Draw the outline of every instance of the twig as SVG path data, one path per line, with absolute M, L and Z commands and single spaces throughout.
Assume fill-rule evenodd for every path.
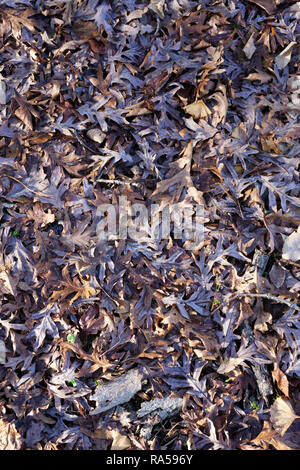
M 289 307 L 294 309 L 300 311 L 300 307 L 293 303 L 289 301 L 273 295 L 268 293 L 256 293 L 258 294 L 252 293 L 240 293 L 242 294 L 238 294 L 238 296 L 247 297 L 260 297 L 272 300 L 288 305 Z
M 140 184 L 135 182 L 122 180 L 114 179 L 96 179 L 96 183 L 97 182 L 103 183 L 110 184 L 129 185 L 127 186 L 133 185 L 137 186 Z
M 0 176 L 2 176 L 10 178 L 20 184 L 26 189 L 34 194 L 35 194 L 42 197 L 54 198 L 56 196 L 52 195 L 51 195 L 40 192 L 35 191 L 31 189 L 25 184 L 16 178 L 12 176 L 7 174 L 4 174 Z
M 232 298 L 227 301 L 224 302 L 214 309 L 212 313 L 213 313 L 221 308 L 225 305 L 232 302 L 233 301 L 239 297 L 252 297 L 265 298 L 271 300 L 278 301 L 276 302 L 282 303 L 298 311 L 300 311 L 300 307 L 293 303 L 289 301 L 273 295 L 269 293 L 237 293 L 239 294 L 235 294 Z
M 96 182 L 112 184 L 128 185 L 128 186 L 132 185 L 139 186 L 139 184 L 146 184 L 146 182 L 154 182 L 158 181 L 158 178 L 138 178 L 134 180 L 136 181 L 129 180 L 109 179 L 105 179 L 100 178 L 96 179 Z

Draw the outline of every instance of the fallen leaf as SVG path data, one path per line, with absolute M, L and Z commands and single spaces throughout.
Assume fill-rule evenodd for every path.
M 212 114 L 212 112 L 206 105 L 203 101 L 204 100 L 199 100 L 184 107 L 185 112 L 197 119 L 204 119 L 208 116 Z
M 297 44 L 296 42 L 292 42 L 275 58 L 275 62 L 279 70 L 281 70 L 285 68 L 289 63 L 291 59 L 292 49 L 293 51 L 293 46 Z
M 282 252 L 282 257 L 287 260 L 296 261 L 300 260 L 300 226 L 299 226 L 297 231 L 294 232 L 285 238 L 283 245 Z
M 1 75 L 0 78 L 0 104 L 5 105 L 6 103 L 6 85 L 4 80 L 2 78 L 1 80 Z
M 272 373 L 273 380 L 277 383 L 278 387 L 281 391 L 286 397 L 289 397 L 289 384 L 287 376 L 282 372 L 280 368 L 276 365 Z
M 6 349 L 5 342 L 1 340 L 0 341 L 0 364 L 5 364 L 6 362 Z
M 129 448 L 130 446 L 131 448 L 131 443 L 127 436 L 125 436 L 121 434 L 116 430 L 114 430 L 111 432 L 111 436 L 113 439 L 113 440 L 110 451 L 111 450 L 124 450 Z
M 286 271 L 283 267 L 278 264 L 274 264 L 271 269 L 269 273 L 269 275 L 270 279 L 275 286 L 276 288 L 280 288 L 283 284 L 285 280 L 286 276 Z
M 151 9 L 162 19 L 164 18 L 164 11 L 163 11 L 165 3 L 165 0 L 151 0 L 149 7 Z
M 246 78 L 247 80 L 252 81 L 258 80 L 262 83 L 266 83 L 271 80 L 273 79 L 272 75 L 262 71 L 257 71 L 259 72 L 254 72 L 249 74 Z
M 250 59 L 253 55 L 256 49 L 254 39 L 254 33 L 252 33 L 245 45 L 243 49 L 244 52 L 247 58 Z
M 277 8 L 277 6 L 275 0 L 249 0 L 250 2 L 255 4 L 261 7 L 262 8 L 270 15 L 276 12 Z
M 230 357 L 229 358 L 225 358 L 221 363 L 218 369 L 217 370 L 218 373 L 223 374 L 227 374 L 235 369 L 236 369 L 237 366 L 243 363 L 243 359 L 242 358 L 238 358 Z
M 270 445 L 277 450 L 294 450 L 287 444 L 286 444 L 284 439 L 272 427 L 270 421 L 264 421 L 264 425 L 262 430 L 256 438 L 250 442 L 256 445 L 263 448 L 263 450 L 268 450 Z
M 20 450 L 22 445 L 22 438 L 20 434 L 17 430 L 14 423 L 10 422 L 11 421 L 11 417 L 9 418 L 0 418 L 0 451 L 7 450 Z
M 34 108 L 31 104 L 21 97 L 16 95 L 15 99 L 19 105 L 19 106 L 15 111 L 15 115 L 31 130 L 33 130 L 32 116 L 39 118 L 39 114 Z
M 276 399 L 276 400 L 270 409 L 270 418 L 273 426 L 276 431 L 282 436 L 284 435 L 287 430 L 293 422 L 297 417 L 289 401 L 280 397 Z

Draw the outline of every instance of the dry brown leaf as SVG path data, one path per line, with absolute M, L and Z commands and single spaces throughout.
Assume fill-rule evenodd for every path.
M 28 219 L 30 219 L 34 220 L 34 227 L 35 231 L 38 227 L 44 227 L 49 224 L 54 222 L 55 221 L 55 217 L 51 210 L 44 211 L 41 203 L 37 203 L 31 207 L 33 208 L 28 210 L 27 215 Z
M 208 116 L 212 114 L 212 112 L 206 105 L 203 100 L 198 100 L 184 107 L 185 112 L 189 114 L 195 118 L 196 119 L 204 119 L 208 117 Z
M 247 58 L 250 59 L 253 55 L 256 49 L 254 38 L 254 33 L 252 33 L 245 45 L 243 49 L 244 52 Z
M 255 4 L 261 7 L 262 8 L 270 15 L 276 12 L 277 8 L 275 0 L 250 0 L 250 2 Z
M 283 284 L 285 280 L 286 276 L 286 271 L 283 267 L 278 264 L 274 264 L 271 269 L 269 273 L 269 276 L 271 281 L 275 286 L 276 288 L 280 288 Z
M 0 450 L 20 450 L 22 445 L 22 438 L 18 431 L 17 431 L 14 423 L 7 421 L 4 420 L 6 419 L 0 419 Z
M 286 397 L 289 397 L 289 384 L 287 376 L 282 372 L 280 368 L 276 365 L 272 373 L 273 380 L 277 383 L 278 387 L 281 391 Z
M 1 78 L 1 74 L 0 77 L 0 103 L 1 105 L 5 105 L 6 103 L 6 86 L 5 81 Z
M 111 431 L 111 436 L 113 439 L 113 440 L 110 451 L 111 450 L 124 450 L 129 448 L 130 446 L 131 448 L 131 443 L 129 439 L 125 436 L 121 434 L 116 430 L 112 430 L 114 431 Z
M 152 111 L 149 109 L 144 101 L 143 101 L 127 107 L 126 109 L 127 113 L 126 112 L 126 117 L 137 116 L 148 114 L 150 114 Z
M 291 59 L 292 49 L 293 51 L 293 46 L 297 44 L 296 42 L 292 42 L 275 58 L 275 62 L 279 70 L 281 70 L 285 68 L 289 63 Z
M 221 84 L 219 84 L 216 89 L 215 93 L 209 98 L 217 102 L 213 107 L 213 116 L 211 122 L 212 126 L 216 128 L 219 123 L 225 123 L 227 114 L 228 107 L 228 103 L 225 85 Z
M 75 295 L 70 300 L 70 305 L 72 305 L 79 296 L 83 299 L 88 299 L 96 294 L 96 290 L 91 286 L 89 281 L 81 278 L 81 276 L 79 281 L 78 277 L 71 278 L 68 272 L 68 266 L 66 265 L 62 271 L 64 280 L 61 282 L 59 290 L 54 290 L 50 298 L 51 302 L 61 301 L 67 297 L 71 294 Z
M 276 450 L 294 450 L 286 444 L 283 438 L 273 429 L 272 429 L 271 425 L 269 421 L 264 421 L 264 425 L 262 430 L 258 436 L 250 442 L 256 445 L 263 448 L 263 450 L 267 450 L 271 444 Z
M 300 260 L 300 226 L 299 226 L 297 231 L 292 232 L 284 241 L 282 251 L 282 257 L 287 260 L 296 261 Z
M 271 422 L 276 431 L 282 436 L 283 436 L 286 431 L 297 417 L 289 401 L 286 399 L 279 397 L 273 404 L 270 409 Z
M 245 123 L 241 122 L 233 131 L 231 135 L 233 138 L 238 139 L 244 139 L 247 137 L 247 133 Z
M 271 80 L 273 78 L 271 74 L 261 71 L 257 71 L 259 72 L 254 72 L 249 74 L 246 78 L 247 80 L 251 81 L 258 80 L 262 83 L 266 83 Z
M 20 107 L 15 110 L 15 115 L 31 130 L 33 130 L 32 119 L 32 117 L 30 113 L 27 108 L 21 107 Z
M 31 130 L 33 130 L 32 116 L 39 118 L 39 114 L 34 108 L 31 104 L 21 97 L 19 96 L 15 96 L 15 99 L 19 106 L 15 111 L 15 115 Z
M 218 369 L 217 370 L 218 373 L 223 374 L 227 374 L 235 369 L 239 365 L 243 363 L 243 359 L 239 358 L 229 357 L 230 358 L 225 358 L 224 361 L 222 361 Z
M 0 364 L 5 364 L 6 362 L 6 351 L 7 351 L 6 349 L 5 342 L 1 340 L 0 341 Z

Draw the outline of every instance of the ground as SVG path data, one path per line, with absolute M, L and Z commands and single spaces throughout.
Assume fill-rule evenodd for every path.
M 300 285 L 299 111 L 300 101 L 299 58 L 299 2 L 274 0 L 233 1 L 151 0 L 1 0 L 0 11 L 0 449 L 99 449 L 214 450 L 299 449 L 300 309 L 297 298 Z M 181 212 L 191 210 L 191 232 Z

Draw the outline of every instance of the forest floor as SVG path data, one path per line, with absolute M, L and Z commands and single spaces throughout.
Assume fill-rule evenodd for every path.
M 273 0 L 127 0 L 1 0 L 0 11 L 0 449 L 70 449 L 239 450 L 300 449 L 300 307 L 298 301 L 300 282 L 299 112 L 300 108 L 299 42 L 300 2 Z M 184 220 L 174 216 L 190 209 L 193 231 L 189 232 Z M 162 228 L 162 221 L 168 221 L 171 216 L 169 233 Z

